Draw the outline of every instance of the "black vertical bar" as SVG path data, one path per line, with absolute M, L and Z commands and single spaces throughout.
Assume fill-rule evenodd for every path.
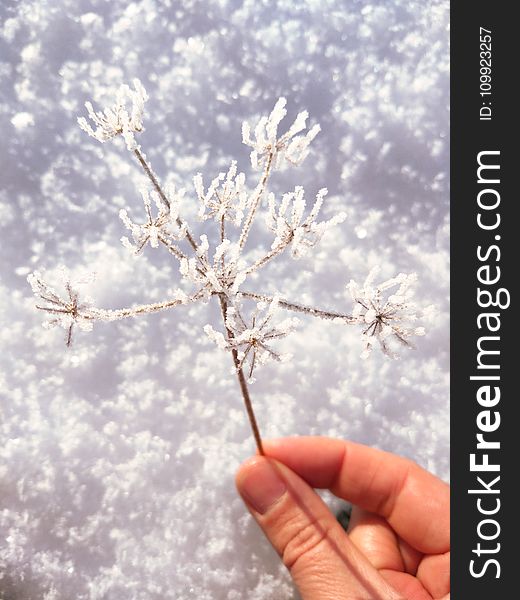
M 513 184 L 520 170 L 516 165 L 518 151 L 513 148 L 520 129 L 513 108 L 520 55 L 518 44 L 520 37 L 513 13 L 514 3 L 471 1 L 451 4 L 451 214 L 452 224 L 451 247 L 451 350 L 452 382 L 451 398 L 452 520 L 452 598 L 466 600 L 520 597 L 519 587 L 514 578 L 520 571 L 512 562 L 517 553 L 514 535 L 519 530 L 516 485 L 518 448 L 515 438 L 520 439 L 516 410 L 519 394 L 514 382 L 514 369 L 520 370 L 515 339 L 519 332 L 514 315 L 517 295 L 513 289 L 518 277 L 520 261 L 515 216 L 520 197 Z M 483 166 L 478 176 L 479 157 Z M 471 469 L 471 454 L 475 465 Z

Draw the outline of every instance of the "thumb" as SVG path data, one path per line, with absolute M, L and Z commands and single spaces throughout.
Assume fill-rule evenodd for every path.
M 345 532 L 322 500 L 308 484 L 286 466 L 274 460 L 258 455 L 243 463 L 237 473 L 236 482 L 238 490 L 251 513 L 287 567 L 304 600 L 346 599 L 367 600 L 396 600 L 400 598 L 352 543 Z

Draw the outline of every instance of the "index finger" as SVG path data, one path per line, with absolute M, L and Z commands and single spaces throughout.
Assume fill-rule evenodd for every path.
M 352 442 L 322 437 L 301 436 L 263 442 L 265 453 L 285 464 L 315 488 L 327 488 L 336 495 L 366 510 L 384 517 L 399 536 L 419 551 L 425 553 L 443 553 L 448 551 L 450 546 L 449 513 L 449 485 L 411 461 L 399 456 Z

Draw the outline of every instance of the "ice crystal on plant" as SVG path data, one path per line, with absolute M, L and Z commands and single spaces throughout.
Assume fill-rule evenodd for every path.
M 89 102 L 86 107 L 95 129 L 83 118 L 78 119 L 81 128 L 102 143 L 121 134 L 151 183 L 150 189 L 141 192 L 146 216 L 144 224 L 133 221 L 126 210 L 120 210 L 120 218 L 133 239 L 122 237 L 123 244 L 139 254 L 148 242 L 152 248 L 163 247 L 178 261 L 180 276 L 195 289 L 190 295 L 180 290 L 163 302 L 115 310 L 99 309 L 80 299 L 70 280 L 65 281 L 66 297 L 61 299 L 36 272 L 29 279 L 34 291 L 46 304 L 37 307 L 52 314 L 51 324 L 59 324 L 67 328 L 67 344 L 71 342 L 73 325 L 89 330 L 94 320 L 109 321 L 167 309 L 190 302 L 218 300 L 225 332 L 216 331 L 210 324 L 205 326 L 204 331 L 219 347 L 230 352 L 258 447 L 262 453 L 261 439 L 255 419 L 243 370 L 246 365 L 250 382 L 256 368 L 271 359 L 279 361 L 285 358 L 272 346 L 276 341 L 287 336 L 298 323 L 296 318 L 275 319 L 276 312 L 292 311 L 345 324 L 361 324 L 366 356 L 376 340 L 386 354 L 392 354 L 389 343 L 393 339 L 407 346 L 410 335 L 422 335 L 423 328 L 409 326 L 417 321 L 418 314 L 410 300 L 410 287 L 416 276 L 401 274 L 377 286 L 373 285 L 375 271 L 371 272 L 361 288 L 352 280 L 349 286 L 355 305 L 353 314 L 321 309 L 291 301 L 277 294 L 271 296 L 244 289 L 249 277 L 289 249 L 293 258 L 300 258 L 316 245 L 330 228 L 344 222 L 345 214 L 341 213 L 323 221 L 317 220 L 327 192 L 326 188 L 320 189 L 307 215 L 304 189 L 299 185 L 279 199 L 267 190 L 272 173 L 286 163 L 299 166 L 308 154 L 310 144 L 320 130 L 319 125 L 314 125 L 306 132 L 308 112 L 300 112 L 285 133 L 279 134 L 279 126 L 286 114 L 286 99 L 280 98 L 269 115 L 260 119 L 253 132 L 249 124 L 244 123 L 242 129 L 243 142 L 251 147 L 251 165 L 262 170 L 257 184 L 249 191 L 244 173 L 238 173 L 237 162 L 233 160 L 227 172 L 220 172 L 205 190 L 202 174 L 196 174 L 193 180 L 195 197 L 199 204 L 199 219 L 215 221 L 214 237 L 203 234 L 197 239 L 181 216 L 185 190 L 165 192 L 133 135 L 143 129 L 142 116 L 147 95 L 139 80 L 134 80 L 134 91 L 127 86 L 120 86 L 114 106 L 96 113 Z M 266 194 L 267 198 L 266 220 L 273 237 L 271 249 L 252 262 L 245 259 L 249 236 Z M 385 300 L 382 293 L 393 287 L 399 288 Z M 245 306 L 252 301 L 257 305 L 248 316 Z
M 254 168 L 261 168 L 266 161 L 273 161 L 275 169 L 280 167 L 285 159 L 293 165 L 300 165 L 308 154 L 310 144 L 320 130 L 320 125 L 315 125 L 303 136 L 295 135 L 305 129 L 308 116 L 307 111 L 300 112 L 287 132 L 278 137 L 278 126 L 285 116 L 287 112 L 285 108 L 286 104 L 286 98 L 280 98 L 268 117 L 262 117 L 254 129 L 254 140 L 251 136 L 251 127 L 247 122 L 243 122 L 242 131 L 243 143 L 253 148 L 251 155 L 251 163 Z
M 291 254 L 295 259 L 303 256 L 318 243 L 326 231 L 335 225 L 342 223 L 346 219 L 346 214 L 342 212 L 328 220 L 320 222 L 316 221 L 325 196 L 327 192 L 326 188 L 319 189 L 316 200 L 308 216 L 303 220 L 306 205 L 303 186 L 296 186 L 294 192 L 290 192 L 283 195 L 281 202 L 277 203 L 274 194 L 269 194 L 267 222 L 269 229 L 275 233 L 275 238 L 272 244 L 272 249 L 282 246 L 291 245 Z
M 227 297 L 236 294 L 239 287 L 246 278 L 246 274 L 239 271 L 239 266 L 243 264 L 240 255 L 238 246 L 225 239 L 217 245 L 210 260 L 209 253 L 210 244 L 206 235 L 202 235 L 196 251 L 196 257 L 190 258 L 184 257 L 180 259 L 180 272 L 182 277 L 192 283 L 198 284 L 210 294 L 221 294 Z
M 245 186 L 245 177 L 244 173 L 237 174 L 237 162 L 233 161 L 227 173 L 221 172 L 211 183 L 207 191 L 204 191 L 202 174 L 198 173 L 194 178 L 193 182 L 200 204 L 199 217 L 205 220 L 213 218 L 223 226 L 225 221 L 229 221 L 236 226 L 240 226 L 243 218 L 247 203 L 247 192 Z
M 411 300 L 411 287 L 417 278 L 416 274 L 406 274 L 402 273 L 375 286 L 374 281 L 380 267 L 374 267 L 370 272 L 361 288 L 353 279 L 348 286 L 352 298 L 355 304 L 353 312 L 353 316 L 357 322 L 364 325 L 363 336 L 365 347 L 361 355 L 364 359 L 368 357 L 375 342 L 379 343 L 382 350 L 390 356 L 395 356 L 390 345 L 393 339 L 402 345 L 410 347 L 409 338 L 413 335 L 420 336 L 425 334 L 425 329 L 414 325 L 421 316 L 416 306 Z M 384 292 L 397 287 L 385 300 Z
M 148 97 L 144 88 L 138 79 L 133 79 L 134 91 L 126 84 L 121 85 L 118 91 L 115 104 L 103 111 L 96 112 L 90 102 L 85 103 L 90 119 L 95 126 L 95 130 L 84 117 L 77 118 L 79 125 L 86 133 L 101 142 L 105 142 L 121 134 L 124 138 L 128 148 L 132 151 L 135 147 L 134 133 L 143 131 L 142 119 L 144 110 L 144 105 Z M 131 104 L 131 108 L 126 107 L 129 101 Z
M 274 324 L 274 316 L 279 306 L 279 297 L 275 296 L 268 302 L 259 301 L 251 316 L 250 324 L 246 323 L 240 311 L 235 308 L 228 308 L 225 323 L 227 330 L 227 339 L 221 332 L 215 331 L 211 325 L 206 325 L 204 329 L 210 339 L 216 343 L 220 348 L 227 350 L 234 349 L 238 351 L 238 370 L 243 367 L 246 359 L 249 363 L 249 379 L 251 379 L 255 366 L 263 364 L 269 360 L 284 361 L 289 359 L 291 355 L 281 354 L 272 349 L 270 345 L 273 341 L 286 337 L 301 322 L 293 316 Z
M 141 193 L 148 222 L 141 224 L 134 223 L 129 217 L 127 210 L 121 208 L 119 215 L 126 228 L 131 232 L 134 244 L 125 236 L 121 238 L 123 245 L 139 254 L 148 242 L 152 248 L 158 248 L 160 240 L 166 243 L 171 238 L 178 240 L 185 236 L 185 230 L 176 223 L 179 216 L 178 207 L 184 192 L 175 193 L 175 189 L 170 195 L 168 203 L 154 190 L 141 189 Z M 157 218 L 152 216 L 152 198 L 158 212 Z
M 70 276 L 65 268 L 60 268 L 60 279 L 66 290 L 66 296 L 62 297 L 49 285 L 44 281 L 40 273 L 36 271 L 28 275 L 27 279 L 36 297 L 44 301 L 43 305 L 37 304 L 37 308 L 48 313 L 52 318 L 45 323 L 46 327 L 62 326 L 66 331 L 66 343 L 69 347 L 72 341 L 73 328 L 76 326 L 84 331 L 92 330 L 95 317 L 92 308 L 91 300 L 87 298 L 80 302 L 77 287 L 92 280 L 92 276 L 75 280 L 71 280 Z

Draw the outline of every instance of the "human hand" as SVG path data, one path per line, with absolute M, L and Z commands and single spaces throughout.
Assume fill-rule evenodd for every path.
M 241 465 L 236 478 L 237 488 L 253 516 L 283 560 L 304 600 L 448 600 L 450 595 L 449 561 L 450 553 L 449 506 L 449 486 L 411 461 L 395 455 L 350 442 L 321 437 L 296 437 L 264 442 L 265 456 L 255 456 Z M 313 488 L 325 488 L 354 505 L 347 534 Z

